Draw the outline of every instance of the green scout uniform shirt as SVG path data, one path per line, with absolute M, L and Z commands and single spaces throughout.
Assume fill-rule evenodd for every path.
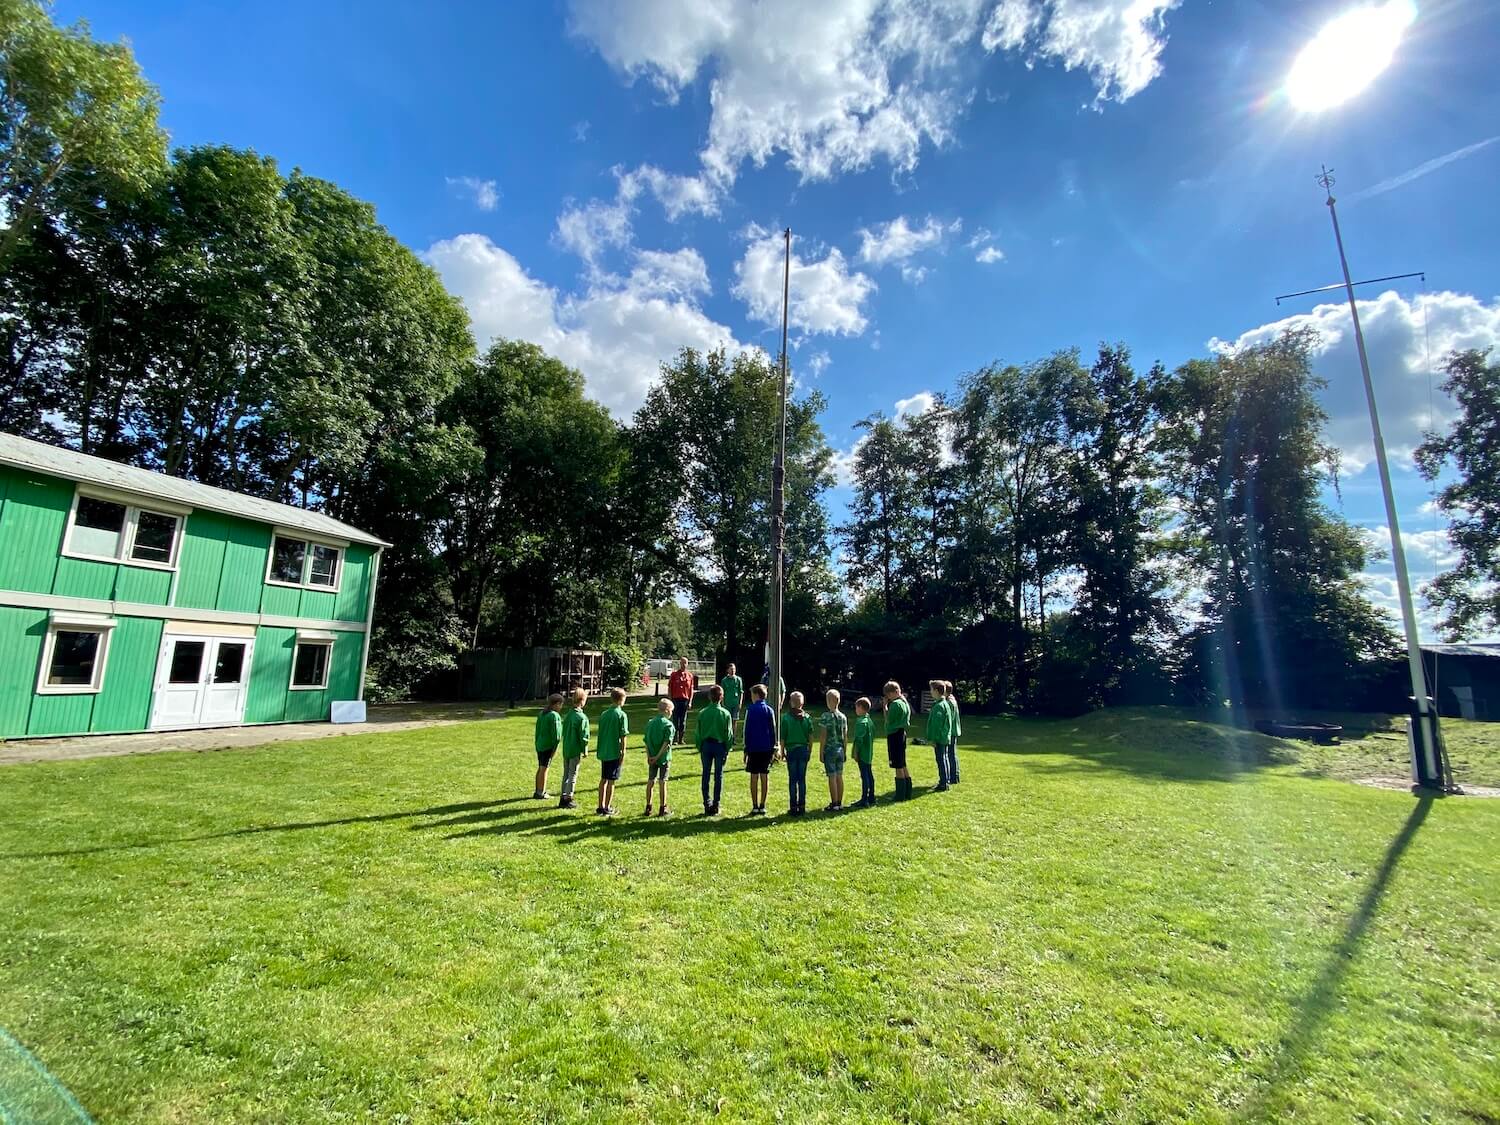
M 952 733 L 950 741 L 956 741 L 961 738 L 962 732 L 959 708 L 955 698 L 950 695 L 946 700 L 951 711 L 952 715 Z
M 721 683 L 724 695 L 722 704 L 732 715 L 736 713 L 743 699 L 744 691 L 743 680 L 737 675 L 726 675 Z
M 539 754 L 556 750 L 562 739 L 562 717 L 560 713 L 548 708 L 538 716 L 535 732 L 535 749 Z
M 644 736 L 645 747 L 649 757 L 654 757 L 658 763 L 670 761 L 675 728 L 670 716 L 658 714 L 647 723 Z
M 785 749 L 804 747 L 810 749 L 812 745 L 815 722 L 811 715 L 804 711 L 800 717 L 793 715 L 789 712 L 783 712 L 781 718 L 781 728 L 782 744 Z
M 563 716 L 562 731 L 562 746 L 564 758 L 578 757 L 587 753 L 589 740 L 589 721 L 582 708 L 572 708 Z
M 904 697 L 899 696 L 887 704 L 885 716 L 885 727 L 887 734 L 908 728 L 910 721 L 910 707 Z
M 926 739 L 935 746 L 946 746 L 951 737 L 952 725 L 952 714 L 945 700 L 936 700 L 928 715 L 926 726 Z
M 727 749 L 732 746 L 733 734 L 733 720 L 730 713 L 721 704 L 711 703 L 699 710 L 697 721 L 697 744 L 700 750 L 706 740 L 716 740 Z
M 622 707 L 614 706 L 604 711 L 599 718 L 599 731 L 596 755 L 602 761 L 611 761 L 622 757 L 621 738 L 629 734 L 628 719 Z
M 854 726 L 853 745 L 856 760 L 867 764 L 872 763 L 874 754 L 873 747 L 875 735 L 875 729 L 873 720 L 869 714 L 856 716 Z
M 827 747 L 832 748 L 843 748 L 847 738 L 847 717 L 841 710 L 833 711 L 824 711 L 819 720 L 820 727 L 827 732 Z

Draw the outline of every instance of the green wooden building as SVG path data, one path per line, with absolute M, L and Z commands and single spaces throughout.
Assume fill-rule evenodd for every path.
M 361 700 L 382 541 L 324 515 L 124 465 L 0 433 L 0 739 L 329 719 L 334 703 Z

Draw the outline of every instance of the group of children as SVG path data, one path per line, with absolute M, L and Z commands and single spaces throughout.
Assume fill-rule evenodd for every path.
M 790 815 L 806 813 L 807 773 L 815 745 L 831 797 L 825 811 L 844 809 L 844 766 L 851 754 L 860 774 L 861 792 L 853 807 L 870 807 L 875 803 L 874 748 L 876 734 L 870 698 L 855 700 L 853 724 L 840 708 L 841 694 L 833 689 L 825 693 L 826 710 L 815 720 L 805 708 L 803 692 L 791 691 L 778 727 L 763 684 L 749 688 L 750 703 L 740 719 L 743 685 L 731 663 L 723 683 L 708 688 L 709 702 L 697 712 L 696 747 L 701 763 L 701 792 L 704 816 L 719 814 L 725 765 L 739 733 L 749 782 L 752 816 L 766 816 L 769 774 L 774 761 L 787 764 Z M 590 722 L 584 710 L 588 693 L 575 687 L 564 712 L 564 695 L 552 694 L 536 723 L 535 745 L 538 761 L 533 798 L 546 800 L 550 765 L 559 749 L 564 760 L 559 808 L 574 809 L 578 769 L 590 750 Z M 673 749 L 685 744 L 685 716 L 663 697 L 643 733 L 648 772 L 644 815 L 669 816 L 668 785 Z M 600 764 L 597 815 L 615 815 L 614 796 L 630 734 L 623 689 L 610 689 L 610 705 L 598 718 L 594 752 Z M 959 782 L 957 745 L 962 729 L 953 683 L 934 679 L 928 683 L 933 700 L 924 734 L 934 751 L 938 777 L 934 790 L 943 792 Z M 912 710 L 898 683 L 892 680 L 883 686 L 887 761 L 894 774 L 897 800 L 913 796 L 913 783 L 906 759 Z

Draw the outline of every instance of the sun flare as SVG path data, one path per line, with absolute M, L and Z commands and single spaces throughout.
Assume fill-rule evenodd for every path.
M 1368 4 L 1348 9 L 1325 24 L 1299 54 L 1286 78 L 1284 89 L 1293 106 L 1307 113 L 1336 107 L 1361 93 L 1388 67 L 1405 32 L 1418 15 L 1414 0 L 1388 0 L 1381 4 Z

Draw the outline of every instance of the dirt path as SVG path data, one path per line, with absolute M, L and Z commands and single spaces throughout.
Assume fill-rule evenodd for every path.
M 298 741 L 370 733 L 394 732 L 448 724 L 502 718 L 505 712 L 504 708 L 471 704 L 394 704 L 369 707 L 367 722 L 354 724 L 291 723 L 177 731 L 30 739 L 0 742 L 0 766 L 45 761 L 67 761 L 87 758 L 172 751 L 213 751 L 259 746 L 275 742 Z

